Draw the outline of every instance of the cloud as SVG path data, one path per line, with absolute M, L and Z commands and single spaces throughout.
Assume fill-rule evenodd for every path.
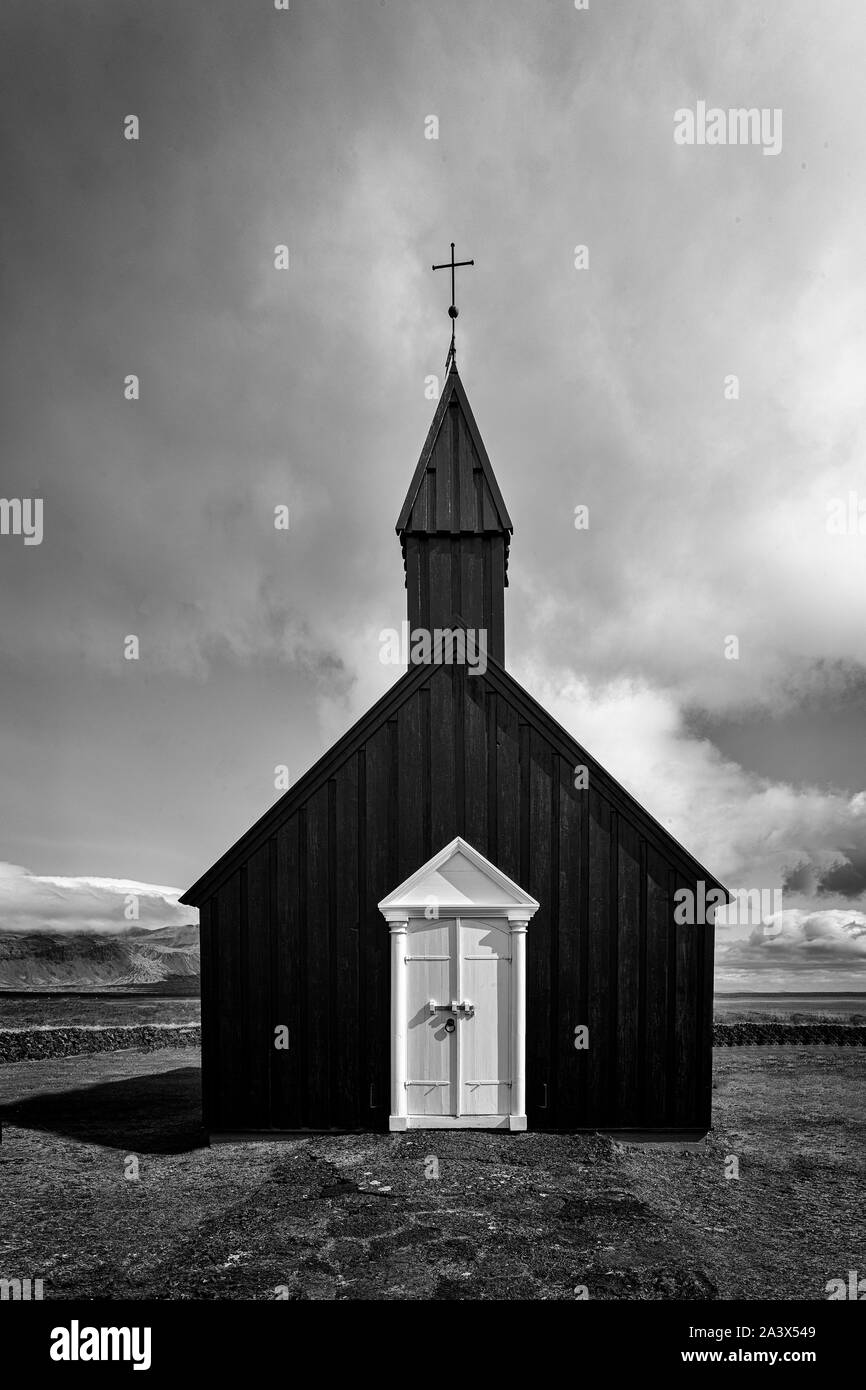
M 708 739 L 691 736 L 675 694 L 652 688 L 648 683 L 623 679 L 600 686 L 569 672 L 561 682 L 554 682 L 542 671 L 527 665 L 523 682 L 577 740 L 709 869 L 730 887 L 811 888 L 815 882 L 823 892 L 837 891 L 840 897 L 853 896 L 866 855 L 866 792 L 848 794 L 777 782 L 750 772 L 721 754 Z
M 794 750 L 786 781 L 758 776 L 688 730 L 685 713 L 778 714 L 866 689 L 866 546 L 862 535 L 827 533 L 827 502 L 863 487 L 866 296 L 861 248 L 866 186 L 851 175 L 866 159 L 860 76 L 849 55 L 865 33 L 863 13 L 839 27 L 800 1 L 761 27 L 744 1 L 709 31 L 701 3 L 654 8 L 638 32 L 622 6 L 597 26 L 564 7 L 498 3 L 495 26 L 484 8 L 324 4 L 254 25 L 230 1 L 137 7 L 123 0 L 85 26 L 67 6 L 46 26 L 38 6 L 17 5 L 0 106 L 23 137 L 4 151 L 8 201 L 0 231 L 10 276 L 3 365 L 9 494 L 45 496 L 45 544 L 0 547 L 8 719 L 0 734 L 14 821 L 4 853 L 49 868 L 90 865 L 190 881 L 254 818 L 276 762 L 308 766 L 392 681 L 378 661 L 377 633 L 405 616 L 403 576 L 393 525 L 432 413 L 423 380 L 443 368 L 448 277 L 429 272 L 451 240 L 477 263 L 458 288 L 460 368 L 515 526 L 508 595 L 508 654 L 516 675 L 714 873 L 735 886 L 785 887 L 785 898 L 859 910 L 866 884 L 863 778 L 853 757 L 849 791 L 812 786 Z M 747 149 L 676 149 L 672 113 L 696 99 L 785 107 L 785 151 L 777 161 Z M 118 921 L 124 879 L 40 879 L 19 869 L 6 907 L 17 920 Z M 111 112 L 143 111 L 143 139 L 130 148 Z M 122 400 L 123 373 L 141 377 L 140 402 Z M 273 271 L 273 245 L 290 245 L 291 272 Z M 141 661 L 123 661 L 123 637 L 140 636 Z M 423 140 L 425 113 L 440 114 L 440 140 Z M 274 531 L 273 507 L 290 505 L 291 530 Z M 590 271 L 574 270 L 572 247 L 590 245 Z M 61 207 L 64 254 L 47 256 Z M 573 507 L 590 506 L 590 530 L 574 531 Z M 740 399 L 723 399 L 726 374 L 739 375 Z M 724 660 L 726 635 L 739 635 L 740 660 Z
M 840 862 L 821 874 L 818 881 L 817 890 L 820 895 L 834 895 L 846 898 L 860 898 L 866 895 L 866 847 L 862 846 L 844 846 L 841 851 Z
M 153 928 L 197 922 L 197 910 L 179 905 L 180 889 L 115 878 L 46 876 L 32 874 L 23 866 L 0 862 L 0 931 L 77 930 L 116 932 L 135 926 Z M 138 916 L 130 918 L 124 914 L 135 904 Z
M 752 989 L 863 990 L 866 965 L 866 912 L 837 910 L 814 912 L 792 909 L 773 915 L 765 928 L 753 929 L 743 938 L 728 942 L 717 933 L 716 964 L 716 986 L 729 990 L 745 986 Z

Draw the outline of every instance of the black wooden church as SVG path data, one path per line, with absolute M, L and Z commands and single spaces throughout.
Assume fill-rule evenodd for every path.
M 455 659 L 444 643 L 409 670 L 180 900 L 201 909 L 203 1121 L 213 1136 L 295 1131 L 458 1127 L 703 1133 L 710 1125 L 714 926 L 675 924 L 674 892 L 721 887 L 511 676 L 505 666 L 504 601 L 513 528 L 452 355 L 444 389 L 398 520 L 411 631 L 473 629 L 486 635 L 486 669 Z

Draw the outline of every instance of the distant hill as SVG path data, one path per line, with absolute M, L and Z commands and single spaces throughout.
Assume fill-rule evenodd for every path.
M 133 926 L 117 933 L 65 931 L 0 931 L 0 989 L 70 989 L 157 984 L 180 976 L 196 977 L 200 974 L 199 929 L 194 923 L 154 929 Z

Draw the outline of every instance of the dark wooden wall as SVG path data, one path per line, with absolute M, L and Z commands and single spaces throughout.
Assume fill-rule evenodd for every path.
M 404 540 L 409 621 L 412 631 L 420 627 L 429 631 L 452 628 L 454 615 L 459 614 L 466 627 L 485 632 L 485 650 L 502 664 L 505 659 L 505 540 L 502 534 L 475 537 L 407 536 Z
M 573 750 L 511 697 L 493 672 L 474 677 L 459 667 L 433 667 L 429 678 L 205 903 L 201 908 L 204 1120 L 210 1131 L 387 1127 L 389 1108 L 389 932 L 376 903 L 458 833 L 537 898 L 542 906 L 528 927 L 527 1106 L 529 1127 L 705 1130 L 710 1122 L 713 928 L 673 924 L 673 892 L 695 884 L 661 831 L 642 824 L 629 798 L 591 775 L 589 790 L 575 790 Z M 291 1030 L 288 1052 L 273 1048 L 278 1024 Z M 589 1050 L 574 1049 L 574 1029 L 589 1026 Z

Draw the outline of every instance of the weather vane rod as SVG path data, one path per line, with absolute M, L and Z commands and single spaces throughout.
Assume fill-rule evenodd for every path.
M 456 345 L 455 340 L 456 320 L 458 313 L 455 301 L 455 270 L 460 267 L 467 266 L 474 266 L 474 259 L 461 262 L 456 262 L 454 258 L 455 243 L 451 243 L 451 258 L 449 262 L 431 266 L 433 270 L 444 269 L 451 269 L 451 304 L 448 313 L 452 321 L 452 328 L 451 341 L 446 362 L 446 373 L 452 361 L 456 364 Z

